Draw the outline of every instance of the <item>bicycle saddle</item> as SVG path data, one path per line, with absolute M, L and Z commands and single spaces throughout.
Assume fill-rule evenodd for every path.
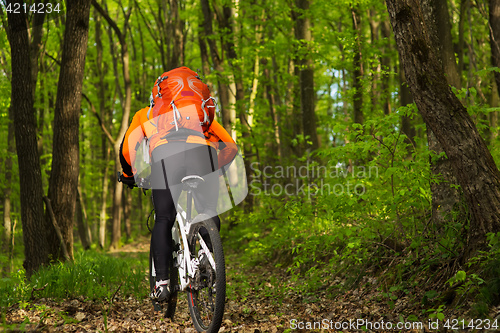
M 184 190 L 192 189 L 196 189 L 197 188 L 199 184 L 204 182 L 204 180 L 202 177 L 195 175 L 191 175 L 183 178 L 181 181 L 184 185 Z

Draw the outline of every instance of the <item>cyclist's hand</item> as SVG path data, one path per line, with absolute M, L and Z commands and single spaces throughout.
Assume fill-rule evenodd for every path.
M 133 177 L 129 177 L 125 176 L 122 174 L 120 174 L 118 178 L 118 181 L 121 182 L 126 185 L 130 188 L 134 188 L 136 185 L 135 178 Z

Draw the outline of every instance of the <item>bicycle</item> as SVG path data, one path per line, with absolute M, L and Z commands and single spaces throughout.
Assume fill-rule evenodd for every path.
M 155 310 L 163 312 L 166 318 L 174 319 L 177 303 L 178 292 L 185 291 L 192 320 L 197 332 L 218 332 L 222 322 L 225 304 L 226 281 L 225 274 L 225 260 L 221 240 L 216 224 L 208 215 L 200 214 L 192 218 L 193 193 L 204 180 L 201 176 L 192 175 L 182 178 L 183 190 L 187 192 L 187 201 L 186 210 L 177 204 L 177 215 L 172 231 L 173 243 L 174 247 L 172 264 L 170 268 L 170 287 L 171 293 L 170 298 L 162 302 L 152 301 Z M 149 273 L 150 291 L 155 287 L 155 273 L 153 257 L 150 248 L 149 265 Z M 206 230 L 205 237 L 201 233 L 204 228 Z M 141 179 L 139 186 L 143 185 Z

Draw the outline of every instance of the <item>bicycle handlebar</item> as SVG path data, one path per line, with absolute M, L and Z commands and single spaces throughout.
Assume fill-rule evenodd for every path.
M 118 182 L 120 182 L 132 189 L 135 187 L 146 189 L 150 187 L 150 180 L 147 178 L 138 178 L 138 183 L 134 177 L 127 177 L 123 176 L 123 173 L 117 172 L 118 180 Z

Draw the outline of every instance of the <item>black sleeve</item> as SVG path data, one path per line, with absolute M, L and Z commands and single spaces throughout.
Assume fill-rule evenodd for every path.
M 119 156 L 122 169 L 124 173 L 130 176 L 133 176 L 133 173 L 131 165 L 127 162 L 122 153 L 123 143 L 123 139 L 122 142 L 120 145 L 120 149 Z

